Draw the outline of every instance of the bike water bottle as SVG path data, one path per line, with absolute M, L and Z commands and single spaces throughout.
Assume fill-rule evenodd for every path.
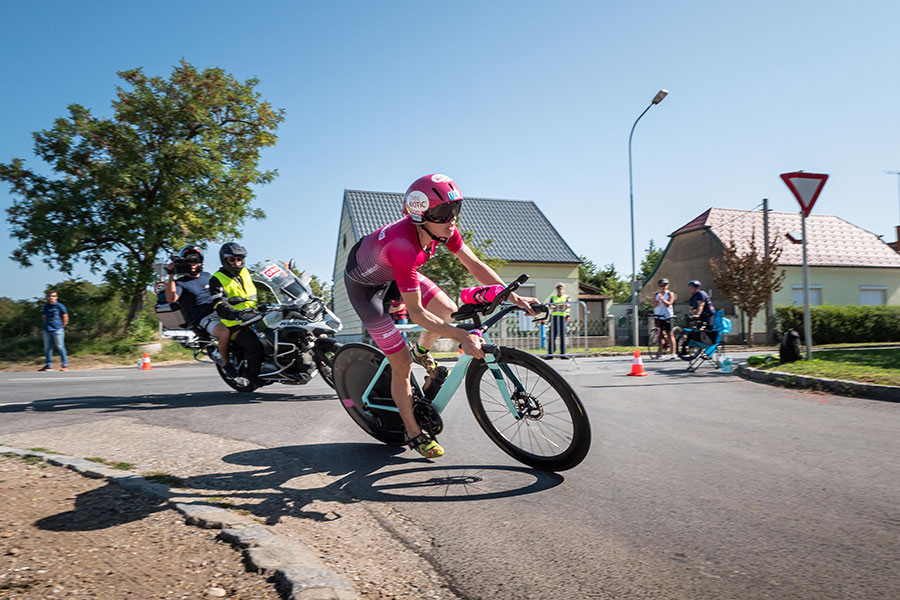
M 503 285 L 496 284 L 494 285 L 469 288 L 465 288 L 460 291 L 460 298 L 464 304 L 469 304 L 488 303 L 494 300 L 498 294 L 505 289 Z
M 731 357 L 725 354 L 720 361 L 720 366 L 719 371 L 723 373 L 731 373 L 733 369 L 733 365 Z

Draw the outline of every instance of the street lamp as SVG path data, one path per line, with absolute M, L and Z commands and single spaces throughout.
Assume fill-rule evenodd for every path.
M 637 124 L 644 115 L 655 105 L 660 103 L 668 94 L 667 90 L 661 89 L 656 95 L 648 106 L 639 116 L 635 121 L 630 131 L 628 146 L 629 174 L 629 187 L 630 203 L 631 225 L 631 248 L 632 270 L 632 303 L 633 337 L 635 347 L 639 345 L 639 336 L 638 293 L 635 251 L 634 214 L 633 191 L 632 162 L 632 138 Z

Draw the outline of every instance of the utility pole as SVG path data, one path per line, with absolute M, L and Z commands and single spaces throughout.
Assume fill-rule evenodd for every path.
M 766 303 L 765 313 L 766 321 L 766 343 L 771 344 L 775 343 L 774 334 L 774 317 L 772 297 L 772 292 L 770 292 L 769 297 Z M 770 256 L 770 239 L 768 199 L 764 197 L 763 202 L 764 248 L 764 254 L 767 262 Z

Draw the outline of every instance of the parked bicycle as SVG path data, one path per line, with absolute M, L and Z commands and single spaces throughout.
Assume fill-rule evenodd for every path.
M 653 359 L 658 359 L 669 354 L 674 354 L 668 332 L 663 331 L 661 325 L 661 321 L 668 321 L 670 324 L 674 322 L 674 318 L 667 319 L 658 315 L 654 315 L 654 325 L 649 332 L 648 345 L 648 356 Z M 672 324 L 672 337 L 676 342 L 676 348 L 679 339 L 683 332 L 681 327 Z
M 684 329 L 682 337 L 677 341 L 678 355 L 683 359 L 689 361 L 688 371 L 695 371 L 703 361 L 710 360 L 715 367 L 719 368 L 719 358 L 725 354 L 725 346 L 724 335 L 731 331 L 731 321 L 724 317 L 724 311 L 720 309 L 715 312 L 714 326 L 710 328 L 701 328 L 699 319 L 693 317 L 690 322 L 692 326 Z
M 439 386 L 426 380 L 424 388 L 419 385 L 413 373 L 412 380 L 414 413 L 421 428 L 434 437 L 444 429 L 441 414 L 463 381 L 471 410 L 482 429 L 495 444 L 518 461 L 537 469 L 559 471 L 573 468 L 585 459 L 591 444 L 590 424 L 583 405 L 570 385 L 553 369 L 537 357 L 521 350 L 491 344 L 487 330 L 510 312 L 523 309 L 510 304 L 482 323 L 482 318 L 494 312 L 529 276 L 523 275 L 506 287 L 491 302 L 464 304 L 451 318 L 462 323 L 456 326 L 482 337 L 486 359 L 474 359 L 467 354 L 460 355 L 454 368 L 435 374 L 437 381 L 444 377 Z M 373 346 L 352 342 L 342 347 L 334 356 L 334 377 L 336 390 L 346 411 L 364 431 L 384 443 L 405 446 L 404 426 L 391 396 L 391 370 L 384 354 Z M 532 308 L 547 318 L 548 306 L 539 304 Z M 422 331 L 420 327 L 413 325 L 402 328 Z

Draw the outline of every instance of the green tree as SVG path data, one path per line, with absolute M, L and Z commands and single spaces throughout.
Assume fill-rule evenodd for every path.
M 662 248 L 656 247 L 653 240 L 651 239 L 648 247 L 645 251 L 645 255 L 640 265 L 640 269 L 638 273 L 638 281 L 645 283 L 656 268 L 657 265 L 661 259 L 664 251 Z
M 589 284 L 602 290 L 602 292 L 613 297 L 613 301 L 617 303 L 625 302 L 631 299 L 630 288 L 630 284 L 628 280 L 620 277 L 617 272 L 614 264 L 607 265 L 601 269 L 592 261 L 584 257 L 580 257 L 582 261 L 579 267 L 579 281 Z
M 439 244 L 434 256 L 427 260 L 420 270 L 425 275 L 444 290 L 452 300 L 457 301 L 460 290 L 478 283 L 460 261 L 443 244 Z M 493 243 L 490 238 L 477 243 L 473 243 L 474 235 L 472 231 L 459 229 L 463 240 L 477 256 L 489 266 L 496 271 L 504 264 L 503 260 L 488 257 L 486 253 Z
M 759 252 L 756 243 L 754 230 L 749 239 L 749 248 L 744 252 L 740 252 L 733 238 L 724 246 L 722 260 L 710 259 L 709 262 L 716 287 L 720 293 L 730 300 L 748 316 L 747 345 L 753 345 L 752 323 L 755 317 L 773 294 L 781 289 L 785 276 L 785 272 L 777 268 L 782 249 L 773 239 L 770 243 L 769 256 Z
M 34 133 L 34 152 L 54 174 L 50 177 L 26 168 L 22 158 L 0 165 L 0 179 L 9 182 L 18 198 L 7 211 L 12 237 L 20 243 L 10 257 L 26 267 L 39 255 L 46 264 L 71 274 L 75 262 L 82 261 L 103 278 L 129 302 L 126 328 L 140 311 L 146 287 L 154 280 L 153 264 L 161 252 L 170 251 L 186 243 L 237 237 L 246 218 L 263 218 L 264 212 L 249 206 L 254 198 L 253 186 L 271 182 L 277 173 L 258 169 L 260 149 L 276 144 L 275 131 L 284 111 L 274 109 L 253 90 L 259 81 L 253 78 L 242 83 L 218 67 L 201 71 L 182 60 L 168 79 L 146 76 L 140 68 L 117 73 L 129 89 L 118 88 L 111 118 L 95 117 L 88 108 L 71 103 L 66 117 L 57 118 L 51 128 Z

